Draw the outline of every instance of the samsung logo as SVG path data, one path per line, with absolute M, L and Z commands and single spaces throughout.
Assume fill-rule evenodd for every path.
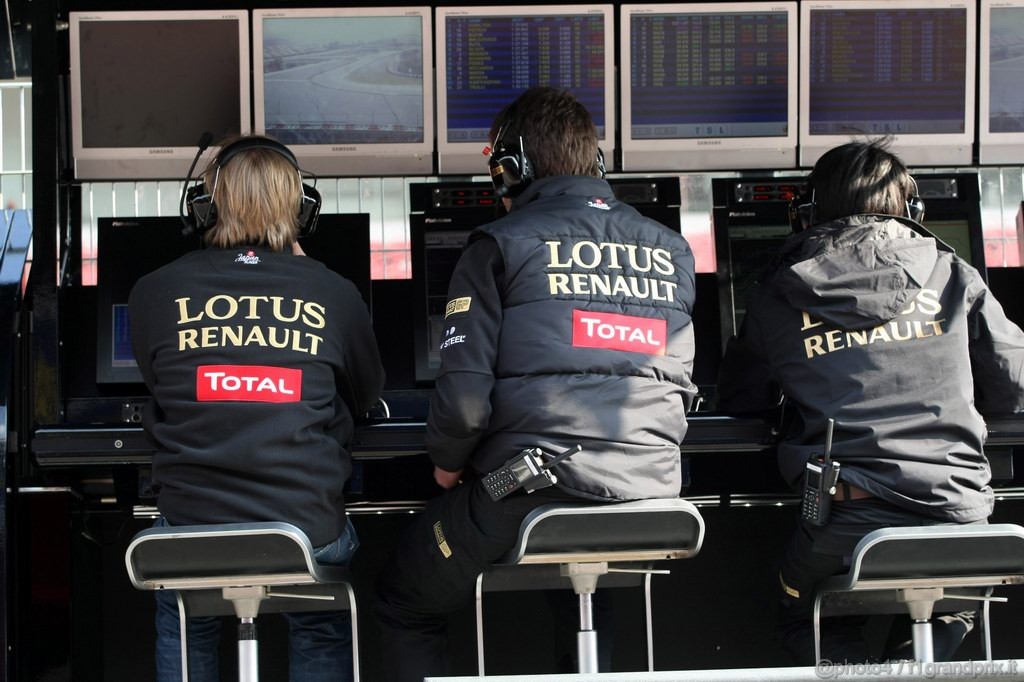
M 721 145 L 721 140 L 698 140 L 698 146 L 716 146 Z
M 357 148 L 354 146 L 333 146 L 330 150 L 337 152 L 347 152 L 356 151 Z
M 169 155 L 174 154 L 174 150 L 170 149 L 149 149 L 148 152 L 151 155 Z

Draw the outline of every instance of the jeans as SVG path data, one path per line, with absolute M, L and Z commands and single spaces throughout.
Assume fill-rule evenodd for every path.
M 282 613 L 289 626 L 289 682 L 351 682 L 353 661 L 350 610 L 333 612 Z M 180 682 L 182 678 L 179 617 L 176 592 L 172 590 L 160 590 L 155 593 L 157 602 L 156 621 L 157 636 L 156 651 L 157 682 Z M 187 627 L 189 682 L 216 682 L 219 678 L 218 650 L 221 625 L 220 617 L 196 617 L 188 619 Z M 360 544 L 351 521 L 347 519 L 345 527 L 337 540 L 314 550 L 314 556 L 319 564 L 347 566 Z M 154 523 L 154 527 L 169 526 L 162 517 Z

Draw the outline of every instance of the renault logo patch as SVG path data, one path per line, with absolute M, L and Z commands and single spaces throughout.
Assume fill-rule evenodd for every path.
M 463 297 L 454 299 L 448 302 L 446 306 L 445 315 L 446 319 L 449 315 L 466 312 L 470 309 L 472 297 Z
M 451 557 L 452 551 L 445 539 L 440 520 L 433 525 L 434 534 L 439 548 L 443 555 L 446 559 Z

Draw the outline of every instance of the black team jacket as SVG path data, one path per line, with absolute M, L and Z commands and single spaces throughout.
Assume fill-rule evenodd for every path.
M 686 414 L 696 390 L 690 380 L 695 349 L 691 318 L 694 297 L 694 260 L 683 236 L 639 214 L 635 209 L 616 200 L 608 183 L 599 178 L 557 176 L 534 181 L 516 200 L 509 215 L 475 230 L 451 280 L 440 351 L 442 364 L 427 423 L 427 447 L 433 462 L 441 468 L 452 472 L 470 466 L 483 474 L 492 471 L 525 447 L 540 446 L 553 453 L 580 443 L 584 451 L 554 468 L 559 487 L 576 496 L 596 500 L 625 500 L 679 496 L 681 481 L 679 445 L 686 431 Z
M 779 386 L 796 410 L 795 422 L 777 449 L 783 478 L 797 486 L 809 455 L 821 453 L 828 417 L 836 420 L 832 456 L 841 463 L 840 479 L 920 515 L 961 523 L 985 519 L 992 511 L 991 471 L 983 449 L 987 429 L 981 413 L 1013 413 L 1024 409 L 1024 333 L 1008 319 L 977 271 L 943 244 L 920 234 L 919 226 L 901 218 L 865 214 L 818 225 L 790 237 L 776 265 L 764 274 L 750 297 L 740 335 L 730 342 L 719 378 L 719 404 L 725 411 L 742 412 L 772 401 L 773 386 Z
M 316 547 L 336 540 L 344 524 L 343 486 L 352 472 L 348 446 L 353 433 L 353 417 L 364 414 L 378 399 L 384 376 L 367 309 L 354 285 L 313 259 L 251 246 L 231 249 L 210 248 L 187 255 L 139 280 L 130 296 L 133 351 L 153 399 L 144 412 L 143 427 L 159 447 L 154 456 L 154 476 L 160 487 L 157 506 L 171 525 L 284 520 L 302 529 Z

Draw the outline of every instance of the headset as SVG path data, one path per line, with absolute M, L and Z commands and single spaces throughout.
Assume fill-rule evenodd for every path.
M 492 183 L 499 198 L 508 197 L 514 199 L 535 179 L 535 168 L 526 153 L 525 146 L 521 135 L 514 141 L 505 141 L 505 134 L 513 121 L 510 117 L 498 130 L 493 146 L 489 151 L 488 164 Z M 603 152 L 598 147 L 596 162 L 601 178 L 605 178 L 606 170 Z
M 816 203 L 812 177 L 800 193 L 793 197 L 789 206 L 789 218 L 792 231 L 799 232 L 810 227 L 815 224 L 815 215 Z M 917 182 L 913 177 L 908 175 L 911 186 L 911 195 L 906 200 L 906 218 L 916 223 L 921 223 L 924 217 L 925 209 L 925 204 L 919 193 Z
M 302 182 L 303 178 L 302 172 L 294 155 L 288 147 L 270 138 L 258 136 L 243 137 L 221 149 L 211 164 L 215 169 L 213 188 L 207 193 L 203 180 L 190 187 L 192 172 L 199 157 L 209 144 L 208 132 L 200 139 L 198 152 L 189 171 L 182 197 L 182 203 L 187 205 L 187 215 L 181 216 L 185 226 L 183 233 L 187 235 L 197 231 L 202 233 L 217 225 L 217 212 L 214 199 L 221 169 L 239 154 L 254 149 L 266 149 L 284 157 L 296 170 L 299 175 L 302 191 L 302 195 L 298 209 L 299 238 L 312 234 L 315 230 L 322 202 L 322 198 L 315 186 Z

